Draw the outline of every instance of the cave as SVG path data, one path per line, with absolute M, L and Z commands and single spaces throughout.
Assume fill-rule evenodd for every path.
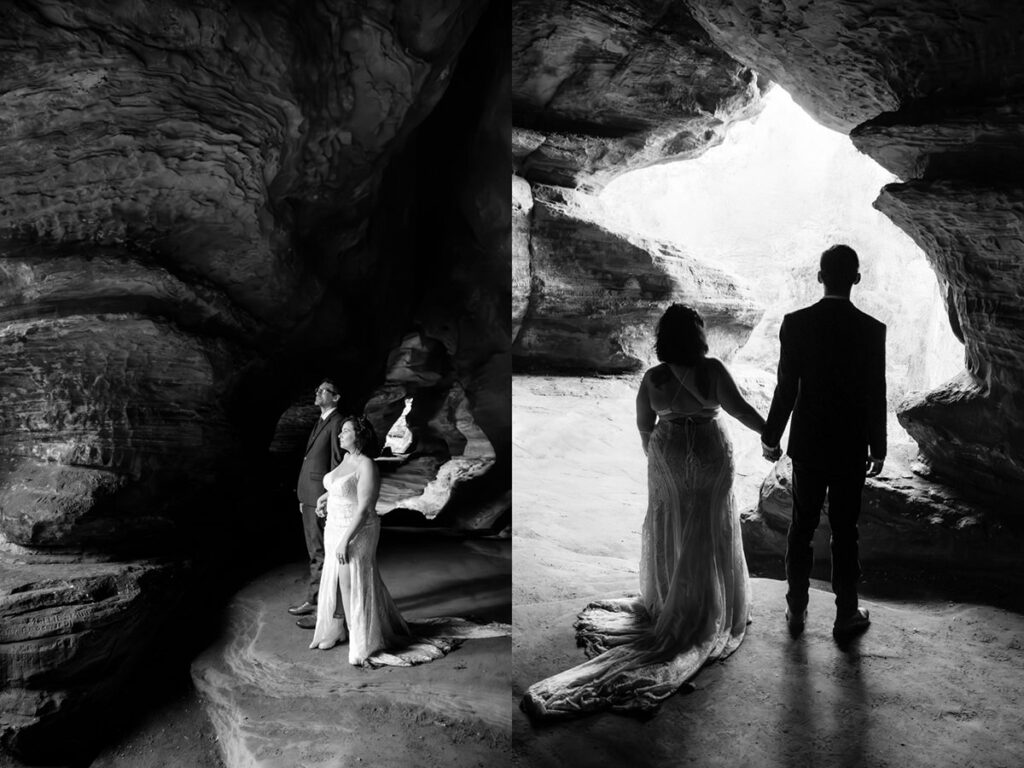
M 583 754 L 587 765 L 745 764 L 771 765 L 1002 764 L 1020 760 L 1017 717 L 1005 718 L 1023 685 L 1019 500 L 1022 492 L 1020 284 L 1021 216 L 1019 113 L 1023 11 L 996 3 L 748 2 L 638 1 L 622 3 L 516 3 L 512 19 L 513 201 L 514 604 L 517 610 L 513 693 L 581 662 L 572 621 L 589 600 L 636 593 L 640 527 L 646 503 L 646 467 L 631 413 L 639 376 L 653 361 L 653 326 L 669 303 L 694 305 L 706 319 L 711 352 L 731 361 L 778 339 L 764 333 L 763 317 L 810 303 L 810 295 L 766 308 L 753 286 L 735 279 L 731 266 L 685 246 L 627 232 L 596 215 L 592 199 L 631 173 L 700 162 L 759 115 L 777 87 L 822 126 L 841 133 L 893 178 L 879 185 L 871 205 L 903 231 L 927 259 L 928 270 L 892 270 L 892 292 L 904 281 L 929 281 L 941 306 L 909 324 L 923 337 L 938 333 L 961 348 L 961 362 L 925 391 L 908 391 L 890 406 L 890 416 L 909 437 L 866 490 L 860 525 L 865 596 L 880 616 L 860 650 L 836 651 L 825 631 L 790 645 L 785 637 L 782 559 L 791 504 L 787 463 L 739 468 L 736 485 L 747 561 L 755 582 L 748 640 L 725 664 L 703 669 L 689 690 L 640 723 L 607 713 L 555 728 L 539 728 L 517 715 L 516 748 L 526 764 L 568 764 L 560 755 Z M 812 617 L 829 613 L 827 530 L 818 529 Z M 752 401 L 768 404 L 775 378 L 755 372 L 742 383 Z M 817 256 L 832 242 L 807 238 L 805 275 L 813 282 Z M 764 260 L 761 273 L 785 266 Z
M 210 650 L 258 605 L 281 646 L 301 657 L 310 638 L 283 609 L 296 596 L 306 555 L 294 488 L 307 437 L 318 415 L 312 393 L 326 377 L 338 383 L 341 413 L 365 414 L 381 442 L 398 419 L 405 419 L 405 449 L 381 458 L 382 565 L 412 584 L 397 599 L 423 616 L 455 606 L 451 594 L 484 595 L 474 606 L 485 620 L 510 620 L 510 229 L 507 7 L 480 2 L 283 2 L 165 0 L 123 3 L 16 0 L 0 4 L 0 633 L 0 747 L 3 764 L 126 765 L 177 755 L 183 764 L 235 765 L 293 748 L 304 738 L 282 722 L 298 710 L 318 710 L 297 688 L 338 700 L 336 688 L 293 674 L 296 691 L 269 693 L 283 721 L 273 724 L 252 713 L 260 698 L 217 687 L 233 660 Z M 449 735 L 433 749 L 451 749 L 468 727 L 483 735 L 461 750 L 482 760 L 501 752 L 506 725 L 483 707 L 468 715 L 437 696 L 417 722 L 399 729 L 389 760 L 445 721 Z M 467 668 L 485 693 L 501 685 L 509 657 L 507 636 L 464 645 L 444 672 L 416 671 L 409 692 Z M 410 696 L 359 695 L 350 728 L 384 727 L 408 714 Z M 324 765 L 336 757 L 324 743 L 321 753 L 296 761 Z M 249 672 L 268 660 L 253 636 Z M 205 685 L 205 715 L 191 693 Z M 353 760 L 370 746 L 346 745 Z

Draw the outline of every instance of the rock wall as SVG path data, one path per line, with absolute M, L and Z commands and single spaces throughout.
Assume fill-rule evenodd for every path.
M 414 333 L 440 348 L 445 390 L 464 394 L 461 410 L 441 396 L 421 420 L 441 435 L 461 432 L 444 420 L 471 421 L 494 447 L 493 464 L 475 480 L 484 499 L 506 499 L 510 481 L 509 315 L 508 66 L 508 11 L 495 4 L 433 0 L 283 2 L 66 2 L 34 0 L 0 5 L 0 573 L 0 624 L 19 635 L 0 638 L 4 706 L 0 708 L 0 745 L 30 760 L 78 760 L 132 698 L 126 687 L 139 661 L 177 645 L 185 653 L 211 602 L 259 563 L 282 555 L 274 520 L 293 510 L 294 448 L 306 439 L 301 424 L 279 436 L 276 461 L 266 453 L 280 415 L 328 375 L 340 382 L 345 410 L 360 411 L 384 382 L 389 355 Z M 50 585 L 104 563 L 108 586 L 57 596 Z M 191 617 L 167 628 L 168 606 L 185 601 Z M 97 619 L 76 619 L 81 603 L 95 603 Z
M 901 408 L 900 421 L 917 441 L 936 476 L 985 496 L 996 489 L 1018 500 L 1024 497 L 1024 422 L 1019 393 L 1024 385 L 1024 310 L 1020 290 L 1024 241 L 1021 237 L 1024 172 L 1021 149 L 1021 95 L 1024 91 L 1024 7 L 994 1 L 971 3 L 969 14 L 955 1 L 903 3 L 897 8 L 871 0 L 835 0 L 801 7 L 782 1 L 762 3 L 687 0 L 688 6 L 716 43 L 737 59 L 783 85 L 817 120 L 850 134 L 857 147 L 900 176 L 902 182 L 885 187 L 875 204 L 915 239 L 928 256 L 947 292 L 953 329 L 965 342 L 967 374 L 935 392 L 911 399 Z
M 719 356 L 728 357 L 744 343 L 763 312 L 748 290 L 730 275 L 665 244 L 631 241 L 581 217 L 572 204 L 573 194 L 565 189 L 535 185 L 530 224 L 530 283 L 529 305 L 513 347 L 513 358 L 519 369 L 611 373 L 639 370 L 653 362 L 654 327 L 667 306 L 674 302 L 688 303 L 701 313 L 709 329 L 709 343 Z
M 715 352 L 726 355 L 749 334 L 759 310 L 732 278 L 661 243 L 632 243 L 587 219 L 572 202 L 576 190 L 596 191 L 617 174 L 655 163 L 690 158 L 721 142 L 729 126 L 758 112 L 767 82 L 717 49 L 681 4 L 659 0 L 633 0 L 625 3 L 519 2 L 514 5 L 512 59 L 513 155 L 515 161 L 512 259 L 514 359 L 519 370 L 620 372 L 639 369 L 652 359 L 653 324 L 672 301 L 692 301 L 705 312 L 723 343 Z
M 766 83 L 715 47 L 681 3 L 664 0 L 630 0 L 626 2 L 548 2 L 530 0 L 514 3 L 512 103 L 514 114 L 514 150 L 521 172 L 528 180 L 551 185 L 596 189 L 620 173 L 660 161 L 693 157 L 720 142 L 730 123 L 757 112 L 759 95 Z

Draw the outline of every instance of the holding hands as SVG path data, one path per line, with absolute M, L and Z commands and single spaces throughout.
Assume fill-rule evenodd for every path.
M 771 446 L 767 445 L 763 440 L 761 443 L 763 456 L 767 461 L 776 462 L 781 458 L 783 453 L 779 445 Z

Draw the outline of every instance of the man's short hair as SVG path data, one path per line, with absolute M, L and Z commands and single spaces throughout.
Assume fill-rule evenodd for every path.
M 822 277 L 822 281 L 828 290 L 848 291 L 856 281 L 859 269 L 859 261 L 856 252 L 849 246 L 840 244 L 830 247 L 822 253 L 820 261 L 820 270 Z
M 328 385 L 330 389 L 329 393 L 335 396 L 339 396 L 340 394 L 339 390 L 333 379 L 329 378 L 323 378 L 321 381 L 321 386 Z

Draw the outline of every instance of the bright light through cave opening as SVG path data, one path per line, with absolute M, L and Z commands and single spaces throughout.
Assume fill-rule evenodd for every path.
M 390 455 L 401 455 L 407 453 L 411 445 L 412 439 L 412 434 L 409 429 L 407 423 L 406 418 L 411 409 L 413 401 L 413 397 L 406 397 L 404 403 L 404 407 L 401 414 L 389 430 L 386 437 L 384 448 L 390 449 Z
M 734 274 L 766 310 L 745 346 L 731 358 L 731 368 L 764 413 L 773 387 L 778 351 L 778 329 L 784 314 L 820 299 L 821 287 L 816 281 L 817 260 L 822 250 L 834 243 L 849 243 L 860 255 L 862 282 L 853 289 L 853 303 L 887 324 L 887 381 L 890 410 L 890 445 L 911 442 L 894 417 L 897 404 L 911 391 L 932 389 L 963 369 L 963 349 L 950 330 L 935 274 L 915 242 L 871 204 L 883 186 L 899 180 L 853 146 L 848 136 L 822 127 L 799 108 L 784 90 L 776 86 L 766 94 L 764 110 L 754 118 L 732 127 L 723 143 L 694 160 L 665 164 L 625 174 L 611 182 L 598 197 L 580 203 L 591 209 L 584 214 L 610 229 L 668 242 L 697 258 Z

